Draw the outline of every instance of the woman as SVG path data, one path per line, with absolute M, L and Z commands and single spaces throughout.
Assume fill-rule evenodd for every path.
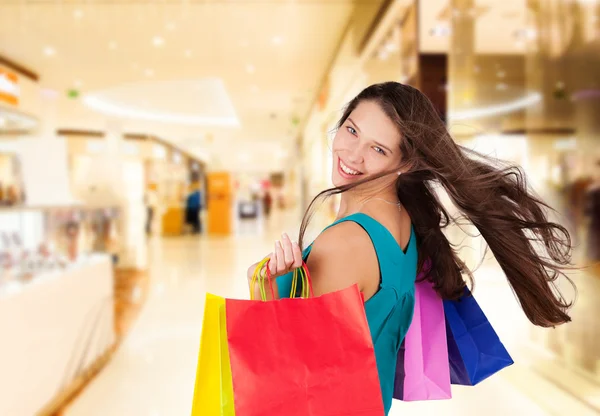
M 443 187 L 455 205 L 479 229 L 507 277 L 527 317 L 536 325 L 550 327 L 571 321 L 566 312 L 570 305 L 558 294 L 553 283 L 570 263 L 571 246 L 568 232 L 562 226 L 549 222 L 544 211 L 545 204 L 528 192 L 524 176 L 518 167 L 493 165 L 498 163 L 460 147 L 454 142 L 430 101 L 419 90 L 394 82 L 369 86 L 349 103 L 339 123 L 333 143 L 333 181 L 335 188 L 322 192 L 311 204 L 301 226 L 299 243 L 293 243 L 285 234 L 270 255 L 270 271 L 277 279 L 276 297 L 289 296 L 292 270 L 300 266 L 304 256 L 312 276 L 315 296 L 357 284 L 364 295 L 366 312 L 373 340 L 386 413 L 391 407 L 397 353 L 411 322 L 414 306 L 414 285 L 417 274 L 427 259 L 431 261 L 429 278 L 444 299 L 458 299 L 466 285 L 463 274 L 473 277 L 442 231 L 450 222 L 450 217 L 436 196 L 436 187 Z M 316 200 L 339 192 L 342 196 L 337 221 L 321 233 L 310 247 L 301 252 L 302 240 Z M 250 277 L 256 265 L 248 270 Z

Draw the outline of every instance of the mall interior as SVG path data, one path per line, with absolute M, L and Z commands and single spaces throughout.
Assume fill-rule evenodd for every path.
M 524 167 L 530 187 L 554 209 L 550 216 L 568 228 L 573 240 L 573 270 L 568 272 L 578 291 L 564 290 L 573 303 L 571 323 L 552 329 L 536 328 L 525 318 L 503 272 L 476 232 L 454 225 L 446 232 L 477 279 L 476 298 L 516 363 L 475 387 L 452 386 L 452 400 L 393 403 L 390 415 L 600 415 L 600 302 L 594 306 L 593 296 L 600 293 L 600 0 L 1 0 L 0 13 L 0 416 L 171 416 L 191 414 L 206 293 L 248 300 L 247 267 L 266 256 L 284 231 L 297 237 L 303 214 L 314 196 L 331 185 L 333 132 L 346 103 L 368 85 L 392 80 L 416 87 L 429 97 L 458 144 Z M 321 203 L 308 230 L 312 238 L 335 219 L 339 200 L 334 197 Z

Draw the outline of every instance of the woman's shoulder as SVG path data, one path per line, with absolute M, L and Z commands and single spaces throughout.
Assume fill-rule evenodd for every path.
M 334 250 L 340 252 L 351 253 L 371 245 L 371 241 L 368 235 L 360 224 L 352 221 L 341 221 L 325 229 L 316 239 L 313 244 L 313 250 L 319 249 L 325 251 Z

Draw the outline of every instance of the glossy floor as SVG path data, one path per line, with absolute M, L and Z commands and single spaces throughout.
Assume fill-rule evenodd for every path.
M 280 230 L 291 230 L 295 221 L 278 214 L 266 228 L 255 222 L 243 223 L 237 236 L 228 238 L 202 238 L 152 239 L 149 244 L 151 256 L 150 281 L 151 289 L 138 321 L 112 361 L 67 410 L 67 416 L 132 416 L 166 416 L 189 415 L 195 375 L 205 293 L 210 292 L 229 297 L 247 297 L 245 274 L 248 265 L 268 253 Z M 530 415 L 599 415 L 585 400 L 577 399 L 564 387 L 560 387 L 539 369 L 540 358 L 552 353 L 552 336 L 537 337 L 524 319 L 499 269 L 489 261 L 478 270 L 477 297 L 516 360 L 516 365 L 474 388 L 453 388 L 454 399 L 449 401 L 421 403 L 395 403 L 391 415 Z M 578 350 L 594 348 L 584 337 L 578 337 L 576 327 L 564 332 L 557 338 L 569 346 L 568 338 L 572 336 Z M 560 378 L 567 384 L 576 385 L 581 379 L 574 369 L 557 364 L 555 374 L 562 370 Z M 587 383 L 586 394 L 593 399 L 600 397 L 594 383 Z M 580 332 L 590 333 L 586 329 L 587 321 L 579 325 Z M 556 359 L 551 359 L 542 369 L 555 364 Z M 585 302 L 583 307 L 592 308 L 594 302 Z M 587 296 L 600 293 L 596 287 Z

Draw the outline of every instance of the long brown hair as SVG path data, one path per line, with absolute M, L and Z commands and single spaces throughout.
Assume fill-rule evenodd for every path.
M 522 168 L 483 155 L 456 144 L 430 100 L 417 89 L 394 81 L 369 86 L 348 104 L 338 124 L 339 129 L 355 108 L 363 101 L 376 102 L 397 126 L 402 137 L 400 148 L 407 171 L 397 178 L 395 185 L 399 200 L 410 215 L 417 238 L 419 253 L 418 267 L 420 271 L 427 259 L 431 260 L 431 269 L 428 274 L 438 293 L 445 299 L 457 299 L 462 295 L 466 284 L 463 274 L 474 284 L 473 275 L 444 234 L 442 230 L 454 221 L 437 197 L 436 187 L 442 186 L 454 204 L 479 231 L 505 274 L 528 319 L 537 326 L 550 327 L 571 321 L 567 311 L 570 306 L 556 286 L 557 279 L 562 275 L 573 284 L 565 273 L 571 263 L 571 242 L 569 233 L 563 226 L 549 221 L 547 211 L 551 208 L 529 190 Z M 308 224 L 315 211 L 316 202 L 326 197 L 344 192 L 388 174 L 388 172 L 348 185 L 324 190 L 311 202 L 304 216 L 300 230 L 299 243 L 301 247 Z

